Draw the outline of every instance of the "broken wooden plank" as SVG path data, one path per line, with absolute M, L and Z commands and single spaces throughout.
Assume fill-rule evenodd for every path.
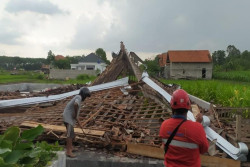
M 192 112 L 194 116 L 195 119 L 197 115 L 197 114 L 201 113 L 200 112 L 199 108 L 197 104 L 192 104 L 191 106 Z
M 241 141 L 241 124 L 242 116 L 240 115 L 236 115 L 236 140 L 237 142 Z
M 210 111 L 211 109 L 213 113 L 215 118 L 216 118 L 218 124 L 221 129 L 222 127 L 218 117 L 218 114 L 215 110 L 213 105 L 211 103 L 210 106 Z
M 43 128 L 49 131 L 58 132 L 65 132 L 66 134 L 66 127 L 64 126 L 53 125 L 41 123 L 30 121 L 23 121 L 25 122 L 21 123 L 21 126 L 30 127 L 37 127 L 39 125 L 43 126 Z M 87 135 L 102 136 L 104 135 L 105 131 L 96 130 L 84 129 L 83 130 L 86 135 Z M 79 128 L 74 128 L 75 133 L 83 134 L 82 130 Z
M 164 151 L 162 148 L 156 147 L 140 144 L 131 143 L 127 143 L 127 151 L 128 153 L 140 155 L 150 157 L 164 160 Z M 212 156 L 200 155 L 201 161 L 201 165 L 204 167 L 219 167 L 217 166 L 224 167 L 240 167 L 241 163 L 240 161 L 232 160 L 233 159 L 221 158 Z
M 96 116 L 100 113 L 99 112 L 103 109 L 103 106 L 101 107 L 93 114 L 85 121 L 82 123 L 81 124 L 82 128 L 83 127 L 91 120 Z

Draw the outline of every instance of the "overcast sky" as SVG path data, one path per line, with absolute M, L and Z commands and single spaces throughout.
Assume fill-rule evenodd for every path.
M 123 41 L 128 51 L 134 51 L 143 59 L 171 50 L 191 50 L 208 49 L 211 53 L 216 50 L 225 50 L 229 44 L 235 45 L 240 51 L 250 50 L 250 0 L 142 0 L 37 0 L 0 0 L 0 55 L 27 57 L 39 57 L 46 58 L 50 49 L 56 55 L 86 55 L 94 51 L 98 48 L 103 48 L 107 53 L 109 59 L 111 51 L 118 52 L 120 48 L 120 41 Z

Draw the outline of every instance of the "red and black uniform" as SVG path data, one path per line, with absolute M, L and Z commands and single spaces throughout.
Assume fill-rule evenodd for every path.
M 165 159 L 164 163 L 166 167 L 200 167 L 201 165 L 200 158 L 200 154 L 207 152 L 209 144 L 204 130 L 201 123 L 191 121 L 187 120 L 180 126 L 176 134 L 170 144 L 167 152 L 165 155 Z M 180 123 L 183 119 L 187 119 L 185 117 L 176 115 L 172 118 L 164 121 L 161 126 L 160 131 L 160 136 L 165 144 L 167 139 L 169 138 L 171 134 L 174 130 Z

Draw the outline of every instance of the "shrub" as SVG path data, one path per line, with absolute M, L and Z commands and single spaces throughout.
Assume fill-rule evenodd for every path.
M 37 75 L 36 79 L 43 80 L 45 78 L 43 74 L 38 74 L 40 75 Z
M 43 133 L 44 129 L 41 125 L 40 125 L 35 128 L 29 129 L 30 130 L 25 130 L 21 133 L 20 134 L 20 129 L 17 127 L 11 127 L 7 129 L 3 135 L 0 135 L 0 166 L 3 167 L 10 167 L 37 166 L 47 166 L 45 165 L 57 155 L 54 151 L 56 151 L 61 150 L 61 146 L 60 148 L 57 142 L 55 145 L 51 145 L 45 142 L 44 142 L 33 144 L 33 140 L 38 136 Z
M 86 74 L 81 74 L 77 76 L 77 80 L 83 80 L 90 79 L 90 76 Z

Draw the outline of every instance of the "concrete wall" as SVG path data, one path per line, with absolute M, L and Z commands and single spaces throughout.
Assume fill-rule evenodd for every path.
M 66 158 L 65 151 L 58 151 L 57 153 L 57 157 L 51 162 L 52 164 L 48 166 L 51 167 L 66 167 Z
M 96 70 L 68 70 L 54 69 L 50 69 L 50 71 L 49 78 L 54 79 L 67 79 L 65 78 L 75 79 L 78 75 L 83 74 L 91 75 L 96 76 Z
M 167 66 L 167 64 L 164 68 L 164 78 L 169 79 L 170 79 L 170 66 Z
M 201 78 L 206 79 L 211 79 L 212 77 L 212 63 L 170 63 L 170 69 L 169 67 L 170 73 L 170 78 L 177 79 L 183 78 L 192 79 L 197 79 Z M 205 69 L 205 78 L 202 77 L 202 70 Z M 168 71 L 165 71 L 165 73 L 168 73 Z M 168 68 L 164 68 L 167 70 L 168 70 Z
M 150 158 L 145 157 L 139 158 L 131 158 L 119 156 L 117 156 L 103 152 L 97 151 L 96 152 L 92 151 L 84 150 L 85 151 L 77 152 L 77 157 L 75 158 L 70 158 L 66 157 L 66 167 L 164 167 L 163 160 L 161 160 Z

